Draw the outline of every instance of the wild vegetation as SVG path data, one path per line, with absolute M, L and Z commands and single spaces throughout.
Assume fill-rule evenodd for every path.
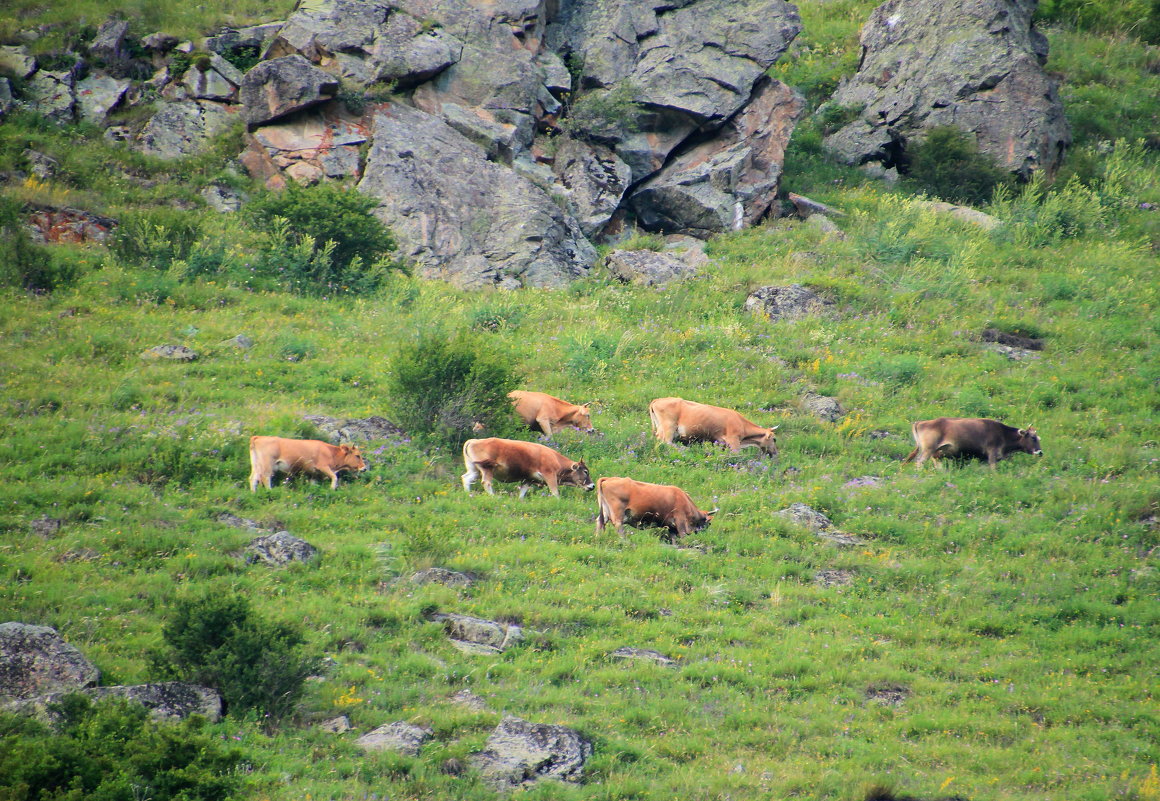
M 112 247 L 40 249 L 12 238 L 11 203 L 0 207 L 0 254 L 28 267 L 0 298 L 0 607 L 4 618 L 54 626 L 100 667 L 107 685 L 184 675 L 237 691 L 222 723 L 142 730 L 143 742 L 116 737 L 133 711 L 81 711 L 57 738 L 31 723 L 0 719 L 0 763 L 31 771 L 50 742 L 107 772 L 105 736 L 126 752 L 150 754 L 166 736 L 202 748 L 187 796 L 257 799 L 495 798 L 464 764 L 504 714 L 575 727 L 596 744 L 582 784 L 538 786 L 525 794 L 536 799 L 864 798 L 876 788 L 919 797 L 1160 799 L 1155 670 L 1160 623 L 1157 321 L 1160 167 L 1153 141 L 1160 105 L 1154 51 L 1125 28 L 1060 21 L 1049 32 L 1077 142 L 1058 180 L 999 192 L 985 208 L 1005 223 L 991 232 L 931 212 L 906 184 L 891 188 L 825 159 L 817 118 L 799 127 L 786 162 L 786 186 L 844 210 L 842 239 L 785 219 L 711 241 L 712 270 L 663 291 L 618 284 L 600 271 L 565 290 L 470 294 L 384 267 L 373 286 L 319 296 L 192 264 L 234 264 L 275 249 L 271 232 L 201 208 L 197 189 L 220 179 L 260 194 L 225 165 L 236 137 L 200 159 L 166 165 L 104 143 L 97 131 L 17 117 L 0 124 L 0 171 L 23 169 L 26 146 L 57 157 L 61 173 L 8 191 L 12 202 L 63 197 L 126 222 Z M 550 444 L 603 474 L 681 485 L 705 508 L 722 508 L 710 527 L 672 548 L 652 530 L 594 536 L 595 498 L 565 487 L 561 497 L 463 494 L 460 457 L 447 430 L 370 449 L 371 470 L 332 489 L 300 478 L 252 495 L 247 488 L 249 434 L 320 437 L 303 414 L 400 419 L 444 369 L 466 385 L 483 375 L 482 388 L 449 400 L 456 423 L 491 408 L 510 380 L 578 402 L 599 400 L 595 436 L 564 429 Z M 1038 429 L 1046 455 L 918 470 L 898 462 L 911 449 L 910 422 L 942 415 L 987 416 Z M 781 461 L 707 446 L 657 447 L 648 430 L 647 402 L 671 394 L 734 407 L 757 423 L 777 424 Z M 818 104 L 857 61 L 856 33 L 872 2 L 802 3 L 806 31 L 777 73 Z M 224 511 L 286 528 L 320 548 L 320 560 L 275 571 L 237 557 L 252 534 L 217 522 Z M 496 657 L 466 655 L 449 646 L 432 610 L 522 623 L 532 636 Z M 342 713 L 360 734 L 395 719 L 426 724 L 435 732 L 418 757 L 367 753 L 315 724 Z M 751 288 L 796 281 L 836 301 L 835 315 L 776 324 L 742 309 Z M 255 648 L 276 658 L 291 681 L 329 657 L 294 705 L 270 706 L 285 685 L 258 686 L 243 673 Z M 863 544 L 842 550 L 774 513 L 796 501 L 810 504 Z M 1015 362 L 978 340 L 985 327 L 1043 338 L 1044 351 Z M 472 589 L 410 584 L 411 573 L 434 564 L 475 574 Z M 836 397 L 847 412 L 838 423 L 820 422 L 799 406 L 807 391 Z M 139 353 L 161 343 L 190 345 L 200 356 L 190 364 L 142 362 Z M 621 645 L 656 649 L 678 660 L 676 668 L 609 659 Z M 216 642 L 197 625 L 209 613 L 230 618 L 235 636 Z M 464 687 L 484 697 L 492 711 L 471 711 L 448 700 Z M 28 525 L 44 515 L 65 521 L 58 537 L 43 539 Z M 132 758 L 113 766 L 127 776 L 109 798 L 133 797 Z M 0 797 L 29 798 L 34 784 L 18 777 Z M 434 331 L 457 345 L 456 360 L 441 354 Z M 244 352 L 228 341 L 240 333 L 256 343 Z M 54 264 L 51 282 L 24 278 Z

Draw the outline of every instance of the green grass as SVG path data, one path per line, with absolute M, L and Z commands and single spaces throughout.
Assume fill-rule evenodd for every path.
M 1009 223 L 991 234 L 950 220 L 824 159 L 816 125 L 804 124 L 787 159 L 786 185 L 844 209 L 842 240 L 785 220 L 710 242 L 713 269 L 664 291 L 624 285 L 599 272 L 565 290 L 472 294 L 394 274 L 374 296 L 323 300 L 248 289 L 122 264 L 103 248 L 75 248 L 80 281 L 51 295 L 0 295 L 0 615 L 55 627 L 102 668 L 105 684 L 153 680 L 148 659 L 175 600 L 200 591 L 241 592 L 263 617 L 304 627 L 310 650 L 335 660 L 323 679 L 310 683 L 299 715 L 270 733 L 252 716 L 232 716 L 206 730 L 246 751 L 245 799 L 494 799 L 478 778 L 440 770 L 480 749 L 502 713 L 575 726 L 596 743 L 584 785 L 530 789 L 528 799 L 819 798 L 856 801 L 877 785 L 916 797 L 1134 799 L 1160 798 L 1155 672 L 1160 616 L 1158 443 L 1157 216 L 1137 203 L 1160 202 L 1155 151 L 1083 133 L 1075 184 L 1000 199 L 991 209 Z M 657 531 L 594 534 L 595 498 L 567 487 L 561 497 L 463 494 L 459 454 L 402 444 L 369 449 L 370 471 L 336 490 L 301 479 L 256 495 L 248 492 L 248 435 L 318 436 L 302 414 L 392 417 L 389 364 L 403 344 L 431 328 L 480 336 L 536 389 L 579 402 L 596 400 L 595 437 L 563 430 L 553 444 L 604 474 L 679 485 L 721 513 L 680 550 L 661 544 Z M 0 170 L 18 169 L 23 146 L 47 150 L 65 164 L 57 181 L 16 189 L 27 199 L 54 192 L 115 215 L 190 200 L 206 182 L 227 179 L 225 151 L 171 166 L 108 148 L 87 128 L 51 129 L 19 117 L 0 126 Z M 1037 427 L 1047 455 L 919 470 L 904 464 L 911 421 L 961 413 Z M 780 462 L 706 446 L 656 447 L 648 431 L 647 402 L 670 394 L 735 407 L 759 424 L 779 424 Z M 873 3 L 803 4 L 813 61 L 788 67 L 784 78 L 819 87 L 849 69 L 858 26 Z M 215 521 L 221 511 L 284 526 L 322 550 L 318 563 L 281 570 L 245 565 L 237 554 L 251 537 Z M 465 656 L 425 616 L 435 609 L 521 622 L 530 639 L 496 658 Z M 835 317 L 774 324 L 744 313 L 745 294 L 758 285 L 806 283 L 836 301 Z M 436 734 L 417 758 L 363 755 L 349 735 L 322 734 L 314 724 L 347 713 L 358 733 L 400 718 L 430 726 Z M 1122 85 L 1103 99 L 1143 139 L 1151 75 L 1125 56 L 1105 68 Z M 773 514 L 800 500 L 866 542 L 842 551 Z M 1100 85 L 1078 68 L 1105 40 L 1057 30 L 1051 37 L 1069 87 Z M 992 325 L 1045 339 L 1039 358 L 1014 363 L 977 340 Z M 479 575 L 471 590 L 409 584 L 407 575 L 435 564 Z M 836 396 L 849 414 L 835 425 L 802 414 L 797 402 L 809 390 Z M 677 668 L 611 661 L 607 654 L 627 644 L 679 657 Z M 140 351 L 162 343 L 190 345 L 201 357 L 191 364 L 144 363 Z M 242 252 L 248 241 L 232 221 L 188 211 L 225 246 Z M 485 696 L 494 712 L 469 712 L 447 700 L 462 687 Z M 43 514 L 66 521 L 58 537 L 42 540 L 28 526 Z M 852 570 L 852 584 L 824 589 L 813 578 L 822 569 Z M 898 707 L 871 700 L 872 689 L 900 684 L 910 693 Z M 256 341 L 248 352 L 225 342 L 242 332 Z

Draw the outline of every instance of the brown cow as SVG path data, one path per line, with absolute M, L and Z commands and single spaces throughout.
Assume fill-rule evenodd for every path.
M 653 526 L 667 528 L 669 533 L 666 539 L 670 542 L 691 532 L 701 530 L 708 526 L 717 509 L 708 512 L 698 509 L 686 492 L 675 486 L 653 484 L 622 477 L 602 477 L 596 483 L 599 511 L 596 524 L 596 535 L 600 534 L 610 522 L 622 536 L 625 523 L 639 527 Z
M 918 421 L 912 424 L 912 434 L 917 447 L 904 459 L 904 463 L 914 460 L 917 455 L 916 465 L 922 465 L 928 458 L 939 460 L 944 457 L 961 455 L 985 458 L 994 470 L 998 461 L 1015 452 L 1025 452 L 1042 457 L 1040 442 L 1034 427 L 1019 429 L 991 419 L 971 418 L 939 418 L 934 420 Z
M 333 490 L 338 484 L 338 473 L 348 470 L 359 472 L 366 470 L 368 466 L 357 447 L 346 445 L 336 446 L 322 441 L 291 439 L 272 436 L 252 436 L 250 442 L 251 473 L 250 478 L 250 488 L 253 493 L 260 482 L 268 489 L 272 487 L 272 478 L 276 472 L 285 472 L 291 474 L 306 472 L 320 473 L 330 478 Z
M 576 405 L 544 393 L 527 391 L 512 391 L 508 395 L 514 402 L 515 411 L 529 428 L 540 431 L 547 436 L 551 436 L 553 431 L 564 426 L 571 426 L 587 433 L 593 432 L 588 404 Z
M 552 449 L 537 443 L 497 438 L 467 440 L 463 447 L 464 462 L 467 471 L 462 477 L 463 488 L 469 493 L 473 482 L 482 476 L 483 488 L 490 494 L 494 494 L 493 479 L 505 482 L 519 482 L 521 499 L 525 496 L 533 483 L 545 483 L 553 496 L 559 497 L 559 485 L 574 485 L 591 491 L 595 486 L 583 461 L 573 461 Z
M 672 443 L 675 438 L 684 441 L 709 441 L 725 445 L 735 452 L 744 446 L 753 445 L 774 458 L 778 456 L 775 432 L 778 426 L 763 429 L 733 410 L 672 397 L 653 400 L 648 407 L 655 437 L 661 442 Z

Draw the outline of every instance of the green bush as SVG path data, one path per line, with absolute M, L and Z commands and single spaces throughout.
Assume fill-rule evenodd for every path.
M 53 253 L 48 248 L 34 244 L 24 229 L 21 218 L 23 210 L 20 202 L 0 196 L 0 285 L 39 292 L 47 292 L 73 283 L 80 272 L 74 262 L 69 261 L 66 254 Z
M 133 211 L 125 214 L 110 241 L 110 250 L 123 264 L 135 266 L 147 266 L 162 270 L 168 269 L 174 261 L 187 259 L 201 235 L 200 221 L 197 216 L 174 208 L 162 207 L 143 211 Z
M 506 362 L 479 343 L 463 336 L 449 339 L 438 333 L 426 335 L 401 349 L 394 359 L 389 382 L 395 420 L 409 433 L 431 444 L 455 448 L 471 437 L 474 423 L 482 423 L 490 435 L 501 435 L 512 428 L 513 415 L 507 394 L 516 388 L 516 378 Z
M 637 117 L 642 107 L 635 98 L 636 90 L 632 82 L 624 81 L 610 90 L 592 90 L 583 94 L 572 103 L 560 125 L 563 130 L 577 138 L 600 142 L 614 142 L 637 129 Z
M 475 330 L 496 331 L 502 329 L 513 329 L 518 327 L 526 314 L 526 309 L 518 304 L 507 302 L 497 302 L 487 304 L 474 310 L 471 316 L 471 327 Z
M 997 188 L 1013 184 L 1013 176 L 997 165 L 992 158 L 979 152 L 976 143 L 968 134 L 953 126 L 933 127 L 923 140 L 907 150 L 908 164 L 907 179 L 923 191 L 951 202 L 978 205 L 989 201 Z
M 1060 23 L 1073 26 L 1078 30 L 1106 33 L 1114 33 L 1135 35 L 1148 42 L 1155 43 L 1160 32 L 1160 0 L 1121 0 L 1111 3 L 1088 0 L 1044 0 L 1039 4 L 1036 14 L 1036 20 Z
M 240 596 L 208 593 L 177 600 L 170 621 L 163 627 L 163 638 L 169 650 L 151 655 L 155 668 L 166 676 L 211 687 L 219 691 L 230 713 L 253 709 L 264 715 L 268 727 L 292 712 L 303 691 L 305 679 L 317 669 L 318 660 L 302 653 L 303 636 L 298 629 L 262 619 L 251 611 L 248 600 Z
M 119 699 L 107 699 L 95 705 L 85 696 L 74 693 L 48 709 L 58 723 L 58 732 L 39 721 L 11 714 L 0 714 L 0 797 L 6 801 L 75 801 L 79 799 L 99 799 L 103 801 L 166 801 L 170 799 L 215 801 L 231 796 L 240 783 L 237 769 L 245 757 L 239 749 L 227 748 L 202 730 L 204 721 L 196 716 L 179 724 L 155 723 L 144 708 Z

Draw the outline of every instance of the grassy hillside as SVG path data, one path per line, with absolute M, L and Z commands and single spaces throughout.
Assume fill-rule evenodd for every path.
M 1078 145 L 1066 167 L 1077 181 L 1001 199 L 989 210 L 1007 224 L 989 233 L 928 211 L 905 186 L 891 190 L 823 160 L 813 122 L 801 127 L 787 165 L 788 183 L 844 210 L 841 239 L 786 220 L 710 242 L 713 269 L 664 291 L 622 286 L 598 273 L 566 290 L 471 294 L 393 274 L 374 296 L 323 299 L 249 288 L 123 263 L 101 247 L 62 252 L 80 277 L 50 294 L 0 296 L 0 617 L 54 626 L 102 669 L 106 685 L 156 679 L 150 658 L 177 601 L 203 592 L 243 594 L 264 617 L 303 628 L 310 651 L 333 659 L 323 679 L 310 682 L 299 714 L 269 731 L 255 714 L 232 716 L 205 730 L 246 752 L 240 799 L 495 798 L 494 792 L 453 765 L 479 749 L 502 714 L 576 727 L 596 744 L 583 785 L 535 787 L 525 797 L 543 799 L 863 798 L 875 785 L 922 797 L 1160 799 L 1156 669 L 1160 628 L 1158 413 L 1157 241 L 1160 195 L 1157 154 L 1083 122 L 1078 99 L 1071 107 Z M 651 531 L 594 536 L 595 497 L 567 487 L 561 497 L 463 494 L 459 454 L 400 442 L 370 449 L 371 471 L 336 490 L 301 479 L 256 495 L 247 490 L 249 434 L 316 435 L 302 414 L 391 417 L 390 362 L 401 346 L 427 331 L 466 332 L 512 364 L 525 386 L 578 401 L 599 399 L 595 437 L 564 430 L 553 444 L 603 474 L 682 485 L 701 506 L 722 508 L 711 527 L 673 549 Z M 10 188 L 12 197 L 65 196 L 114 215 L 198 202 L 196 188 L 212 179 L 247 184 L 224 169 L 228 140 L 216 155 L 174 168 L 103 145 L 96 131 L 50 129 L 24 117 L 0 126 L 0 167 L 13 168 L 30 145 L 62 159 L 60 179 Z M 1100 51 L 1120 54 L 1103 77 L 1070 72 L 1064 96 L 1111 104 L 1137 139 L 1153 131 L 1155 74 L 1133 68 L 1155 54 L 1137 41 L 1063 29 L 1053 33 L 1053 55 L 1067 71 Z M 943 415 L 984 415 L 1038 428 L 1046 455 L 922 470 L 904 464 L 911 421 Z M 648 432 L 647 402 L 669 394 L 735 407 L 760 424 L 779 424 L 780 462 L 705 446 L 655 447 Z M 806 4 L 804 49 L 781 77 L 809 89 L 848 71 L 858 25 L 870 3 Z M 285 527 L 322 549 L 318 563 L 281 570 L 245 565 L 237 554 L 252 536 L 216 521 L 222 511 Z M 496 658 L 461 654 L 426 617 L 434 609 L 522 623 L 530 639 Z M 791 281 L 810 285 L 836 302 L 835 317 L 776 324 L 743 311 L 748 290 Z M 346 713 L 359 734 L 397 719 L 429 725 L 436 734 L 417 758 L 362 754 L 349 735 L 324 734 L 316 723 Z M 800 500 L 865 542 L 843 550 L 773 514 Z M 1012 362 L 977 339 L 991 325 L 1044 338 L 1039 358 Z M 410 584 L 410 573 L 436 564 L 479 576 L 471 590 Z M 242 228 L 195 208 L 184 213 L 224 246 L 245 250 Z M 818 422 L 798 405 L 809 391 L 835 396 L 849 413 L 837 424 Z M 607 654 L 624 645 L 656 649 L 680 660 L 676 668 L 613 661 Z M 138 354 L 156 344 L 187 344 L 201 356 L 191 364 L 145 363 Z M 464 687 L 484 697 L 494 712 L 473 712 L 448 701 Z M 38 537 L 29 525 L 43 515 L 66 521 L 57 537 Z M 827 587 L 819 572 L 841 570 L 851 583 Z M 239 333 L 256 341 L 247 352 L 225 342 Z

